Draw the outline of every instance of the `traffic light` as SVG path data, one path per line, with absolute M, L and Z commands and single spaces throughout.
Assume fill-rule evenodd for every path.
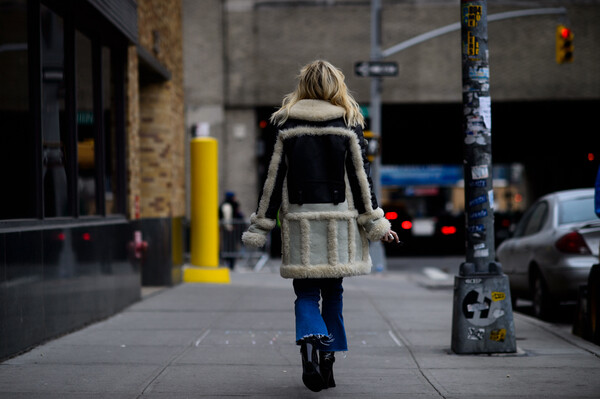
M 567 27 L 563 25 L 558 25 L 556 32 L 556 63 L 561 64 L 573 61 L 573 41 L 574 35 L 571 30 Z

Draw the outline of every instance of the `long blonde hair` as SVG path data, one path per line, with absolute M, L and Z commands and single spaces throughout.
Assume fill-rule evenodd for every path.
M 360 107 L 349 92 L 345 82 L 345 77 L 341 70 L 324 60 L 317 60 L 308 64 L 302 68 L 298 77 L 298 84 L 295 90 L 284 97 L 280 109 L 272 114 L 270 120 L 273 124 L 282 125 L 288 118 L 290 109 L 299 101 L 303 99 L 315 99 L 327 101 L 334 105 L 343 107 L 346 111 L 344 117 L 345 123 L 350 126 L 360 125 L 362 128 L 365 125 L 364 118 L 360 111 Z

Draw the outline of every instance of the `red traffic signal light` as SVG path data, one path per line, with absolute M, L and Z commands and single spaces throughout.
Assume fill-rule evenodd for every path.
M 556 32 L 556 63 L 561 64 L 573 61 L 573 41 L 574 35 L 571 30 L 567 27 L 563 25 L 558 25 Z

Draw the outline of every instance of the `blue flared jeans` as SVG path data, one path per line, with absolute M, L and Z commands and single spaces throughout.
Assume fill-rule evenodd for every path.
M 296 296 L 295 305 L 296 333 L 296 340 L 299 345 L 305 339 L 316 339 L 316 349 L 327 351 L 347 351 L 347 342 L 342 312 L 343 306 L 343 295 L 342 278 L 327 278 L 323 279 L 293 279 L 293 285 Z M 321 307 L 318 305 L 322 297 Z

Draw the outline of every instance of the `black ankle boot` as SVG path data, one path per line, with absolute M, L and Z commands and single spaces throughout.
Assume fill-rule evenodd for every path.
M 324 383 L 320 373 L 317 351 L 316 347 L 310 342 L 303 342 L 301 345 L 301 350 L 303 372 L 302 377 L 303 382 L 307 388 L 314 392 L 320 392 L 324 387 Z
M 333 374 L 333 364 L 335 361 L 334 352 L 320 351 L 319 355 L 320 359 L 320 367 L 321 375 L 323 379 L 325 388 L 336 387 L 336 386 Z

